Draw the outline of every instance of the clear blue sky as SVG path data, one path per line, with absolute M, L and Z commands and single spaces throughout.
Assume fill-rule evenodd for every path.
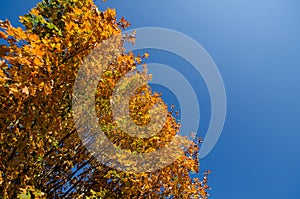
M 125 16 L 132 24 L 132 28 L 148 26 L 155 26 L 173 29 L 188 35 L 193 38 L 205 48 L 214 60 L 222 75 L 226 88 L 228 104 L 227 118 L 223 132 L 214 150 L 205 158 L 201 162 L 201 169 L 212 169 L 209 181 L 212 188 L 210 199 L 280 199 L 284 198 L 293 199 L 300 199 L 300 193 L 298 187 L 300 180 L 300 57 L 300 2 L 296 0 L 229 0 L 225 1 L 215 0 L 191 0 L 187 1 L 171 0 L 167 1 L 155 0 L 148 1 L 128 0 L 110 0 L 106 3 L 97 0 L 96 4 L 102 8 L 111 7 L 116 8 L 118 17 Z M 23 14 L 38 1 L 21 1 L 1 0 L 0 19 L 8 18 L 17 25 L 17 16 Z M 205 107 L 209 105 L 206 99 L 204 90 L 201 104 L 203 121 L 203 131 L 207 127 L 209 110 Z M 155 51 L 152 58 L 158 62 L 172 64 L 171 57 L 159 55 Z M 167 97 L 167 101 L 173 102 L 171 98 Z

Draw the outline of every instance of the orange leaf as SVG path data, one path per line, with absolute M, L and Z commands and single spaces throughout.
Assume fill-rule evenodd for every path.
M 34 63 L 36 66 L 40 66 L 44 64 L 43 63 L 40 59 L 36 58 L 34 58 Z
M 76 15 L 81 15 L 83 13 L 81 9 L 75 8 L 73 10 Z
M 0 31 L 0 38 L 5 39 L 7 38 L 7 36 L 4 32 Z

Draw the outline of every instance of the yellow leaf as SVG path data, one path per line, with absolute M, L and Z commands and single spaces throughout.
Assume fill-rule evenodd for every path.
M 81 15 L 82 14 L 82 10 L 77 8 L 74 8 L 73 10 L 76 15 Z
M 38 86 L 39 89 L 42 89 L 44 86 L 44 82 L 41 82 Z
M 18 91 L 19 90 L 15 87 L 11 87 L 9 88 L 10 92 L 12 92 L 17 93 Z
M 8 79 L 3 71 L 3 70 L 0 69 L 0 83 L 5 83 L 6 81 L 6 79 Z
M 39 11 L 37 9 L 33 9 L 29 12 L 32 14 L 38 16 L 39 15 Z
M 15 28 L 13 28 L 9 27 L 6 31 L 9 36 L 15 36 Z
M 19 58 L 19 62 L 20 64 L 29 66 L 31 62 L 27 60 L 28 59 L 21 57 L 23 58 Z

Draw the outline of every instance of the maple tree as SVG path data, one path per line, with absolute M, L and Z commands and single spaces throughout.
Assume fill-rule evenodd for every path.
M 202 180 L 190 177 L 190 172 L 199 172 L 198 149 L 198 144 L 194 143 L 182 150 L 182 155 L 171 164 L 154 172 L 137 172 L 121 171 L 101 163 L 88 151 L 79 136 L 74 121 L 72 109 L 72 92 L 75 79 L 84 59 L 98 46 L 111 37 L 119 34 L 131 24 L 123 18 L 117 20 L 115 10 L 109 8 L 100 12 L 92 0 L 43 0 L 27 14 L 19 18 L 24 27 L 13 27 L 8 20 L 0 22 L 0 38 L 3 42 L 0 46 L 0 127 L 0 198 L 143 198 L 207 198 L 207 171 Z M 136 66 L 142 63 L 143 58 L 147 58 L 149 54 L 141 55 L 135 55 L 131 52 L 122 52 L 108 67 L 103 74 L 95 95 L 96 102 L 95 106 L 100 125 L 111 142 L 120 148 L 134 153 L 145 153 L 162 148 L 173 140 L 179 129 L 179 125 L 169 112 L 164 125 L 157 135 L 146 138 L 132 137 L 116 127 L 112 113 L 110 101 L 117 82 L 129 71 L 137 72 Z M 135 93 L 130 102 L 130 115 L 135 123 L 142 126 L 148 124 L 150 119 L 148 111 L 154 104 L 160 104 L 166 106 L 158 94 L 152 92 L 149 86 L 143 84 Z M 140 73 L 143 77 L 148 78 L 146 71 Z

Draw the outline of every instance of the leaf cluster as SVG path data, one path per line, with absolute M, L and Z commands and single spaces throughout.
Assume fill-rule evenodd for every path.
M 100 12 L 92 0 L 43 0 L 27 14 L 19 18 L 26 29 L 13 27 L 8 20 L 0 22 L 0 38 L 3 42 L 0 46 L 0 153 L 0 198 L 147 198 L 207 198 L 207 178 L 205 174 L 203 181 L 189 177 L 191 172 L 198 172 L 199 164 L 197 155 L 198 145 L 194 144 L 185 149 L 175 162 L 167 167 L 151 173 L 122 172 L 102 164 L 88 152 L 78 134 L 74 124 L 72 112 L 72 97 L 73 85 L 80 67 L 85 57 L 97 46 L 110 37 L 120 34 L 124 28 L 130 25 L 124 18 L 117 20 L 115 9 L 108 9 Z M 114 87 L 120 78 L 130 71 L 136 71 L 136 67 L 148 54 L 136 56 L 132 53 L 121 53 L 119 57 L 114 61 L 103 75 L 95 94 L 97 115 L 99 119 L 99 123 L 109 139 L 118 147 L 136 153 L 147 153 L 164 147 L 171 141 L 179 130 L 179 126 L 170 113 L 162 130 L 155 136 L 148 138 L 139 138 L 131 137 L 115 127 L 111 111 L 110 99 Z M 148 110 L 156 103 L 164 104 L 159 95 L 151 92 L 150 86 L 145 85 L 136 91 L 130 102 L 130 114 L 135 123 L 139 125 L 147 125 L 150 120 Z

